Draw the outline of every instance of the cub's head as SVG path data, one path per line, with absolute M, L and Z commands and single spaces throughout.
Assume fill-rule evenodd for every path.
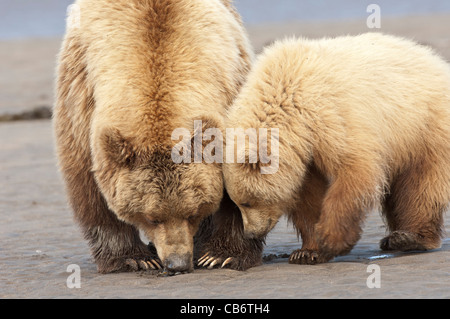
M 224 164 L 224 176 L 226 189 L 230 197 L 239 208 L 241 212 L 246 236 L 252 238 L 263 238 L 274 228 L 281 216 L 285 214 L 288 210 L 289 202 L 289 196 L 284 196 L 283 191 L 283 185 L 278 185 L 278 181 L 274 175 L 263 175 L 258 168 L 248 164 Z
M 250 133 L 248 142 L 239 144 L 238 138 L 234 139 L 235 146 L 230 146 L 233 141 L 227 134 L 227 153 L 234 147 L 236 156 L 233 161 L 228 159 L 223 167 L 225 186 L 230 197 L 240 209 L 244 224 L 244 229 L 247 236 L 253 238 L 263 238 L 274 228 L 281 216 L 291 211 L 295 204 L 304 169 L 298 162 L 295 152 L 284 144 L 288 140 L 280 138 L 278 129 L 271 129 L 270 139 L 263 129 L 254 130 L 256 138 L 252 138 Z
M 128 138 L 116 129 L 104 129 L 101 134 L 98 143 L 94 168 L 96 180 L 110 208 L 120 220 L 135 226 L 144 232 L 147 237 L 156 247 L 158 255 L 166 270 L 173 273 L 193 271 L 193 239 L 202 221 L 217 211 L 223 196 L 223 186 L 222 169 L 220 164 L 193 163 L 189 164 L 182 163 L 178 164 L 173 161 L 171 145 L 154 145 L 150 148 L 143 148 L 131 138 Z

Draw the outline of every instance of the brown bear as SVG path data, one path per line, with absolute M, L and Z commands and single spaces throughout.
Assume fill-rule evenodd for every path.
M 172 140 L 172 132 L 177 128 L 187 128 L 194 134 L 194 120 L 202 120 L 204 130 L 210 127 L 222 127 L 225 112 L 237 94 L 249 70 L 252 59 L 251 47 L 239 17 L 229 0 L 80 0 L 75 3 L 77 17 L 69 17 L 73 23 L 67 31 L 59 58 L 56 104 L 54 110 L 54 126 L 58 158 L 71 206 L 89 244 L 99 272 L 103 273 L 164 268 L 171 274 L 193 271 L 193 258 L 201 257 L 206 253 L 214 257 L 214 263 L 202 263 L 203 267 L 225 266 L 235 269 L 245 269 L 260 262 L 263 241 L 244 239 L 241 215 L 224 191 L 222 168 L 218 163 L 174 163 L 171 154 L 176 141 Z M 152 243 L 148 247 L 140 240 L 140 229 Z
M 227 159 L 224 169 L 225 184 L 231 198 L 241 209 L 246 234 L 254 238 L 262 238 L 272 229 L 283 214 L 287 214 L 302 237 L 303 248 L 292 253 L 290 262 L 296 264 L 311 264 L 330 261 L 333 257 L 349 253 L 359 239 L 362 231 L 362 223 L 367 212 L 376 208 L 381 209 L 391 233 L 380 242 L 382 250 L 430 250 L 440 247 L 443 233 L 443 217 L 450 199 L 450 66 L 428 48 L 401 38 L 374 33 L 357 36 L 318 40 L 290 39 L 278 42 L 265 50 L 255 63 L 246 83 L 228 114 L 227 127 L 279 130 L 279 137 L 265 141 L 278 154 L 271 154 L 278 163 L 278 170 L 270 174 L 260 173 L 268 166 L 260 158 L 255 162 L 233 163 Z M 259 148 L 258 144 L 248 142 L 235 158 L 248 157 L 252 149 Z

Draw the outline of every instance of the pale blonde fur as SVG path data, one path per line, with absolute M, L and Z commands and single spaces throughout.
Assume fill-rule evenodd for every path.
M 306 236 L 310 245 L 303 250 L 319 251 L 323 261 L 348 252 L 360 237 L 362 221 L 365 213 L 374 207 L 383 207 L 393 237 L 388 237 L 382 246 L 387 249 L 429 249 L 439 247 L 442 225 L 442 216 L 450 198 L 450 67 L 430 49 L 401 38 L 373 33 L 353 37 L 313 40 L 291 38 L 275 43 L 258 58 L 241 93 L 228 113 L 227 127 L 258 128 L 278 128 L 280 132 L 279 172 L 273 175 L 262 175 L 250 165 L 228 164 L 224 167 L 226 186 L 231 198 L 240 206 L 247 232 L 262 237 L 274 226 L 281 215 L 288 214 L 299 231 Z M 418 245 L 394 244 L 395 238 L 403 236 L 410 238 L 414 237 Z
M 132 266 L 154 258 L 168 268 L 192 270 L 194 237 L 202 222 L 219 209 L 223 193 L 222 171 L 219 164 L 175 165 L 171 160 L 171 148 L 179 141 L 172 141 L 172 131 L 176 128 L 186 128 L 193 132 L 195 120 L 202 120 L 205 127 L 222 127 L 225 110 L 230 106 L 246 77 L 252 60 L 252 50 L 238 15 L 228 0 L 78 0 L 75 4 L 79 9 L 72 12 L 80 15 L 79 23 L 67 30 L 59 59 L 55 116 L 55 132 L 60 166 L 66 183 L 70 202 L 89 242 L 100 273 L 140 268 Z M 148 250 L 139 239 L 138 227 L 143 230 L 156 247 L 159 256 Z

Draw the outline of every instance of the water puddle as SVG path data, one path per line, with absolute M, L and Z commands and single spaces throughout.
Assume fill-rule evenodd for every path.
M 396 256 L 393 254 L 380 254 L 382 255 L 373 256 L 366 258 L 370 261 L 382 260 L 385 259 L 393 258 Z

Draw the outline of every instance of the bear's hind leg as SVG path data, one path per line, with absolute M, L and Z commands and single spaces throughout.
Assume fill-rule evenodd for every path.
M 448 204 L 450 194 L 450 173 L 445 170 L 445 165 L 438 165 L 442 162 L 435 157 L 435 159 L 427 158 L 411 166 L 400 174 L 394 181 L 391 186 L 391 190 L 385 201 L 383 212 L 388 226 L 391 233 L 379 243 L 382 250 L 391 250 L 406 251 L 419 250 L 419 251 L 436 249 L 441 246 L 441 240 L 443 232 L 443 216 Z M 432 152 L 427 154 L 431 156 Z
M 300 196 L 297 202 L 297 209 L 290 214 L 289 218 L 292 222 L 298 233 L 302 239 L 302 249 L 293 251 L 288 260 L 290 264 L 306 264 L 311 265 L 326 262 L 319 250 L 319 245 L 314 232 L 315 224 L 319 221 L 322 204 L 328 185 L 327 179 L 319 172 L 315 166 L 309 167 L 309 169 L 304 181 Z

